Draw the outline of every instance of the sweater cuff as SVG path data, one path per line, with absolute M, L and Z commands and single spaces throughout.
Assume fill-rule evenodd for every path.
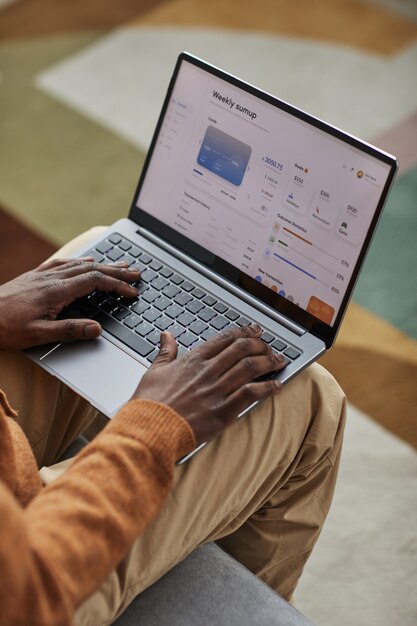
M 168 454 L 172 454 L 176 461 L 195 449 L 196 443 L 194 433 L 188 422 L 184 419 L 172 408 L 164 404 L 154 401 L 142 399 L 133 399 L 121 408 L 105 430 L 117 429 L 117 433 L 137 439 L 146 444 L 156 452 L 160 452 L 164 457 Z

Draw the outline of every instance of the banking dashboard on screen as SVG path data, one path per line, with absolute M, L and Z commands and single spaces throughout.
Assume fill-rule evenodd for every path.
M 303 121 L 188 63 L 182 63 L 137 202 L 139 207 L 328 324 L 334 322 L 388 175 L 389 166 Z

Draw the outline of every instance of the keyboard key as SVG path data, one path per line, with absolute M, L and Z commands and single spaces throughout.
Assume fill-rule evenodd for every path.
M 178 322 L 187 327 L 196 319 L 195 316 L 190 313 L 186 311 L 184 311 L 177 319 Z
M 155 330 L 146 336 L 146 340 L 149 341 L 155 345 L 157 345 L 159 346 L 160 341 L 160 337 L 161 333 L 160 330 Z
M 160 273 L 163 277 L 168 278 L 169 278 L 173 275 L 173 271 L 169 268 L 165 266 L 163 266 L 160 271 Z
M 217 329 L 217 330 L 221 330 L 222 329 L 229 324 L 229 320 L 222 316 L 220 315 L 210 321 L 210 325 Z
M 209 328 L 203 332 L 201 336 L 203 339 L 207 341 L 214 337 L 218 336 L 219 332 L 212 328 Z
M 143 270 L 140 277 L 143 282 L 150 283 L 155 279 L 156 279 L 158 275 L 154 271 L 149 268 L 145 268 L 147 269 Z
M 191 332 L 187 331 L 179 337 L 179 343 L 185 346 L 185 347 L 189 347 L 198 340 L 198 337 Z
M 141 262 L 147 265 L 153 261 L 152 257 L 146 253 L 142 253 L 142 254 L 140 257 Z
M 125 254 L 117 260 L 119 261 L 117 262 L 123 262 L 130 266 L 135 262 L 135 260 L 127 254 Z
M 203 298 L 204 294 L 205 296 L 205 291 L 197 287 L 192 291 L 192 293 L 193 297 L 199 299 Z
M 123 320 L 124 325 L 128 326 L 127 327 L 132 329 L 139 324 L 141 320 L 139 316 L 134 314 L 131 314 Z
M 203 300 L 203 302 L 209 306 L 213 306 L 217 301 L 214 297 L 210 295 L 206 295 L 206 296 Z
M 155 259 L 150 263 L 150 266 L 153 270 L 158 272 L 162 267 L 162 263 L 159 261 Z
M 146 283 L 139 282 L 138 286 L 137 284 L 138 294 L 140 295 L 144 293 L 149 287 Z
M 167 286 L 162 289 L 162 293 L 167 296 L 167 297 L 172 298 L 180 292 L 180 288 L 172 284 L 168 284 Z
M 102 304 L 100 308 L 104 311 L 108 313 L 111 313 L 118 305 L 117 301 L 113 298 L 109 298 Z
M 176 318 L 183 312 L 183 308 L 176 304 L 172 304 L 165 310 L 165 314 L 169 315 L 170 317 L 174 319 Z
M 97 263 L 101 263 L 105 261 L 105 257 L 101 254 L 95 250 L 94 250 L 87 252 L 86 256 L 90 256 L 93 257 L 94 261 Z
M 188 349 L 185 347 L 181 345 L 178 345 L 177 350 L 177 359 L 182 357 L 183 356 L 188 353 Z
M 129 253 L 132 257 L 136 258 L 140 257 L 141 253 L 140 249 L 138 247 L 134 246 L 133 245 L 129 251 Z
M 196 320 L 189 325 L 189 329 L 193 332 L 198 335 L 202 334 L 208 327 L 206 323 L 201 320 Z
M 108 260 L 115 262 L 119 260 L 123 255 L 123 252 L 118 248 L 114 248 L 108 252 L 106 256 Z
M 204 304 L 201 301 L 197 300 L 193 300 L 186 304 L 186 309 L 192 313 L 193 313 L 197 314 L 200 310 L 204 308 Z
M 249 319 L 248 319 L 242 316 L 238 319 L 236 320 L 236 324 L 240 326 L 246 326 L 252 323 L 251 322 Z
M 199 318 L 206 322 L 209 322 L 212 318 L 216 316 L 216 312 L 209 308 L 205 308 L 207 309 L 202 309 L 198 314 Z
M 145 301 L 141 300 L 143 301 L 139 301 L 138 303 L 131 307 L 131 310 L 141 315 L 142 313 L 148 309 L 150 305 Z
M 137 270 L 141 272 L 147 267 L 139 262 L 141 261 L 136 260 L 130 267 L 132 269 Z
M 102 312 L 100 312 L 95 318 L 102 326 L 106 331 L 127 345 L 140 355 L 145 357 L 153 351 L 154 346 L 124 326 L 119 322 Z
M 154 330 L 154 326 L 146 321 L 144 321 L 135 328 L 135 332 L 141 335 L 141 336 L 145 336 Z
M 143 313 L 143 319 L 147 321 L 152 323 L 161 316 L 161 312 L 154 308 L 149 308 L 148 310 Z
M 177 338 L 184 333 L 186 329 L 181 325 L 177 323 L 175 323 L 167 329 L 170 333 L 174 335 L 175 338 Z
M 225 313 L 228 309 L 228 307 L 222 303 L 220 302 L 219 302 L 213 307 L 214 309 L 214 310 L 221 314 Z
M 132 244 L 125 240 L 123 240 L 120 244 L 119 242 L 119 247 L 125 252 L 131 249 L 132 245 Z
M 181 284 L 184 280 L 182 277 L 177 274 L 174 274 L 170 279 L 173 284 L 177 285 Z
M 157 289 L 158 291 L 162 291 L 164 287 L 168 285 L 168 286 L 173 288 L 174 289 L 179 289 L 174 286 L 169 284 L 167 280 L 161 276 L 157 276 L 152 282 L 151 284 L 153 288 Z
M 100 291 L 97 291 L 90 295 L 89 299 L 91 303 L 96 305 L 99 306 L 104 303 L 104 301 L 108 299 L 108 295 L 104 292 Z
M 152 363 L 158 355 L 159 353 L 159 348 L 155 348 L 147 357 L 148 358 L 146 359 Z
M 234 321 L 238 319 L 240 315 L 235 311 L 231 309 L 225 313 L 225 315 L 226 317 L 231 320 Z
M 264 331 L 262 335 L 261 334 L 261 338 L 264 342 L 269 344 L 274 341 L 275 338 L 276 337 L 267 331 Z
M 116 245 L 122 241 L 122 237 L 116 233 L 115 233 L 109 237 L 109 241 L 115 245 Z
M 288 345 L 281 340 L 280 339 L 276 339 L 271 345 L 275 350 L 280 351 L 284 350 L 287 346 Z
M 151 303 L 159 297 L 159 292 L 156 292 L 158 291 L 152 289 L 148 289 L 142 296 L 142 299 L 149 303 Z
M 104 255 L 110 250 L 114 247 L 114 244 L 109 240 L 105 240 L 107 241 L 102 242 L 95 247 L 96 250 L 100 253 Z
M 129 298 L 125 297 L 120 297 L 118 300 L 119 304 L 130 308 L 130 307 L 138 302 L 138 298 L 136 297 Z
M 112 312 L 112 316 L 119 320 L 120 321 L 122 320 L 129 315 L 130 315 L 130 310 L 124 307 L 119 306 Z
M 188 281 L 184 281 L 181 285 L 181 287 L 184 291 L 189 292 L 193 290 L 195 286 L 190 282 Z
M 181 292 L 174 297 L 174 301 L 178 304 L 182 306 L 185 306 L 191 299 L 192 301 L 192 296 L 185 292 Z
M 288 357 L 292 360 L 294 360 L 300 356 L 301 352 L 300 352 L 290 346 L 285 350 L 284 351 L 284 355 Z
M 163 315 L 154 322 L 154 324 L 159 330 L 163 331 L 167 329 L 173 323 L 172 319 Z
M 168 308 L 171 304 L 171 300 L 168 298 L 164 296 L 160 296 L 159 298 L 154 301 L 154 306 L 160 310 L 161 311 L 163 311 Z

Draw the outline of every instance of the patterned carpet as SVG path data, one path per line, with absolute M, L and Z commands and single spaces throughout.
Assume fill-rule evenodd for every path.
M 255 4 L 249 0 L 212 0 L 209 4 L 200 0 L 119 0 L 113 4 L 95 0 L 0 0 L 0 280 L 4 281 L 43 259 L 62 243 L 91 225 L 108 223 L 126 214 L 177 52 L 186 49 L 398 156 L 401 167 L 335 347 L 322 361 L 344 387 L 350 401 L 378 426 L 417 449 L 417 248 L 415 244 L 417 220 L 417 6 L 414 0 L 263 0 Z

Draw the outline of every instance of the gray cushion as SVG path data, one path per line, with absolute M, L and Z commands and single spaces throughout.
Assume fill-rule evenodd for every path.
M 214 544 L 207 544 L 197 549 L 186 559 L 137 597 L 120 618 L 114 624 L 114 626 L 288 626 L 312 626 L 311 622 L 305 618 L 295 609 L 239 563 Z

